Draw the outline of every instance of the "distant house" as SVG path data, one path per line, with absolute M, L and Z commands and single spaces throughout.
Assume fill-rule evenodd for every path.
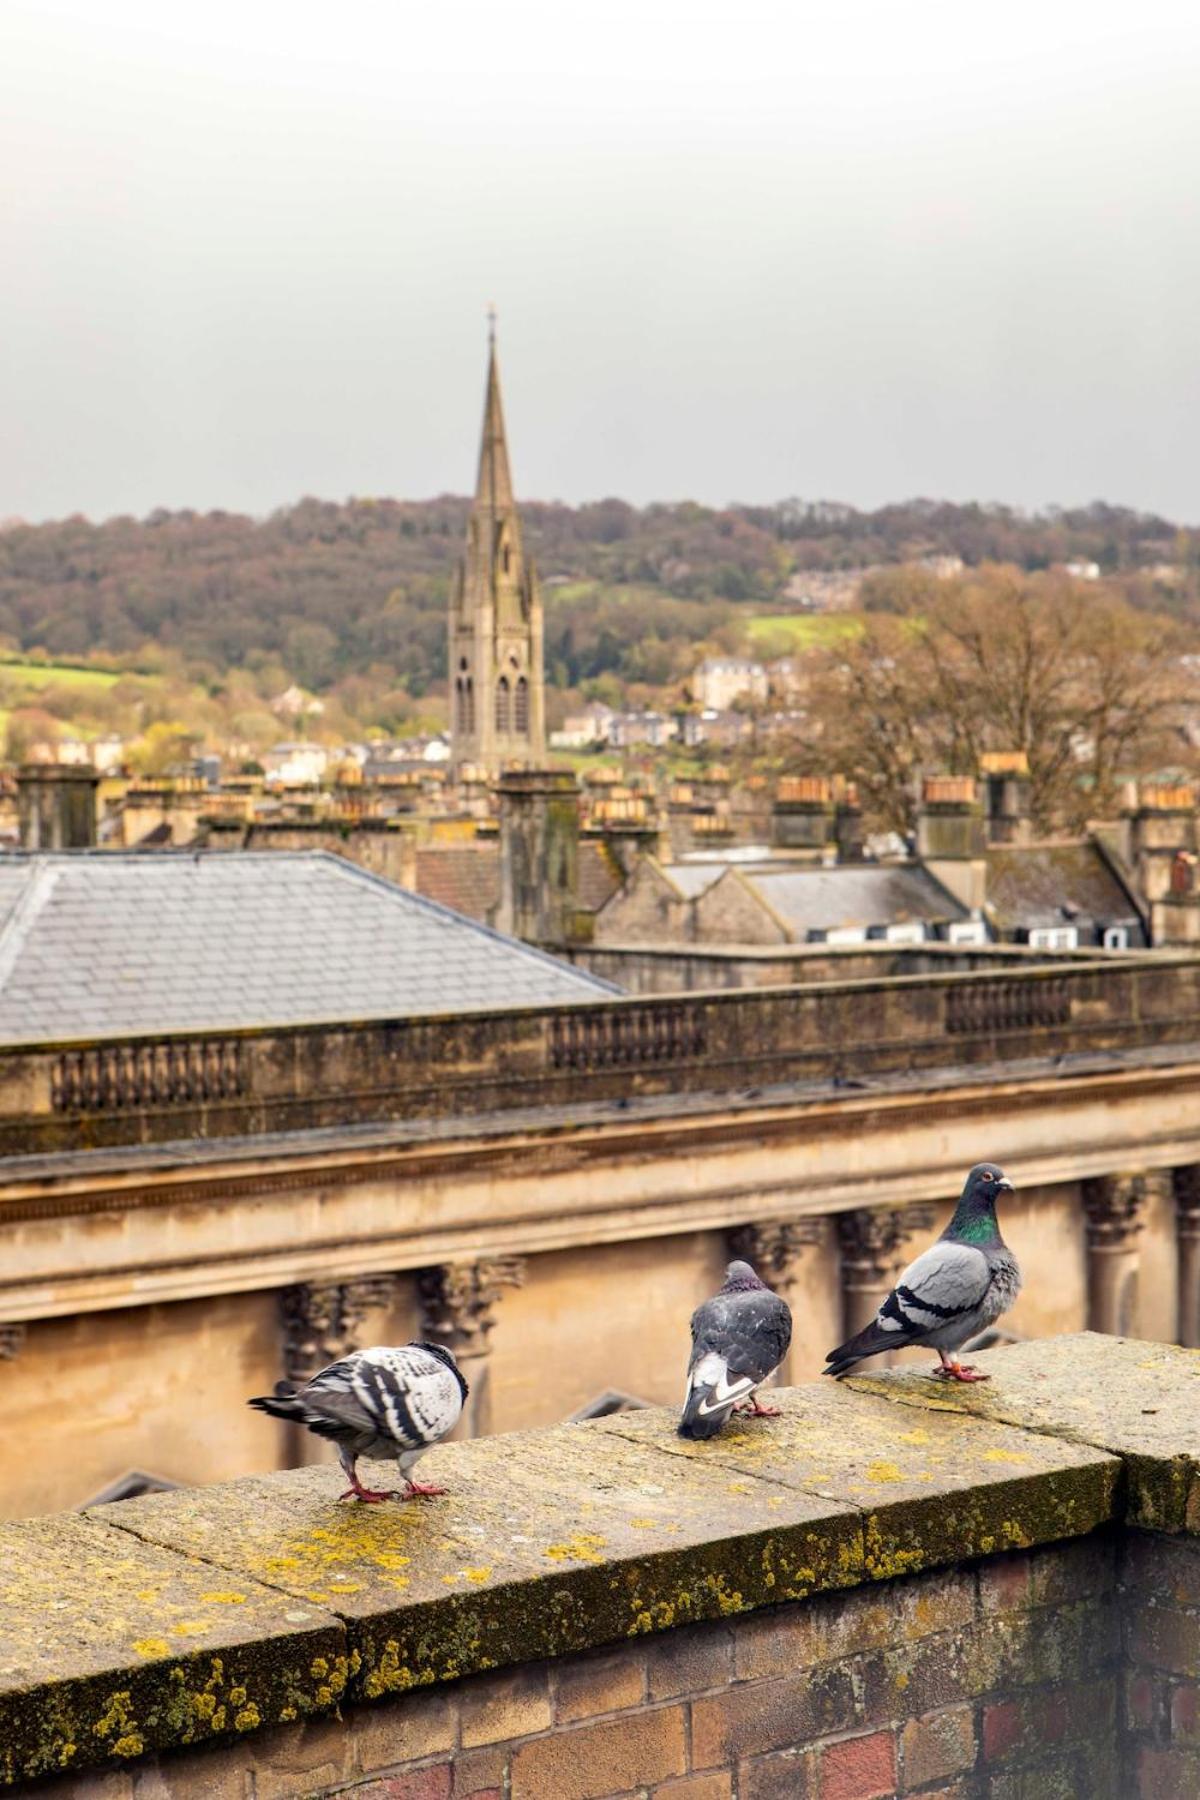
M 770 857 L 755 863 L 725 858 L 661 865 L 648 856 L 636 866 L 624 887 L 598 912 L 595 940 L 612 943 L 688 942 L 713 945 L 852 944 L 874 942 L 917 944 L 938 940 L 961 944 L 988 942 L 988 927 L 920 865 L 805 867 Z
M 549 735 L 549 747 L 561 749 L 583 749 L 608 744 L 611 723 L 615 715 L 613 709 L 600 702 L 592 702 L 580 713 L 568 716 L 561 727 Z
M 306 742 L 277 744 L 263 754 L 262 763 L 268 780 L 287 786 L 319 785 L 327 770 L 330 753 L 324 746 Z
M 1099 947 L 1121 949 L 1146 947 L 1148 938 L 1141 912 L 1113 864 L 1096 840 L 1075 840 L 989 847 L 986 853 L 986 911 L 998 938 L 1048 950 Z
M 629 748 L 639 744 L 646 744 L 652 747 L 660 747 L 669 741 L 672 735 L 671 722 L 665 715 L 652 711 L 615 713 L 609 724 L 608 744 L 614 748 Z
M 757 703 L 765 702 L 768 694 L 768 675 L 765 665 L 754 660 L 732 657 L 711 657 L 703 660 L 694 671 L 691 681 L 692 695 L 701 707 L 721 711 L 729 710 L 737 699 L 744 698 Z

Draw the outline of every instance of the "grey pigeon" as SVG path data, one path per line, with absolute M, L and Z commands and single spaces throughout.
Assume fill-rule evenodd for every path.
M 250 1399 L 249 1406 L 297 1424 L 333 1441 L 350 1486 L 340 1498 L 354 1497 L 364 1502 L 442 1494 L 445 1488 L 413 1482 L 409 1472 L 423 1453 L 455 1427 L 469 1389 L 450 1350 L 438 1345 L 418 1342 L 395 1348 L 379 1347 L 356 1351 L 328 1366 L 296 1391 L 281 1383 L 273 1396 Z M 357 1478 L 356 1465 L 359 1457 L 397 1461 L 405 1486 L 403 1491 L 365 1489 Z
M 952 1354 L 1012 1306 L 1022 1286 L 1017 1262 L 1000 1236 L 995 1210 L 998 1194 L 1014 1190 L 998 1166 L 985 1162 L 971 1169 L 952 1219 L 938 1241 L 909 1265 L 867 1328 L 827 1355 L 825 1373 L 840 1377 L 865 1357 L 906 1346 L 927 1345 L 939 1351 L 940 1365 L 931 1373 L 945 1379 L 972 1381 L 989 1379 L 985 1373 L 958 1361 Z
M 754 1390 L 779 1367 L 791 1340 L 792 1322 L 789 1305 L 767 1287 L 747 1262 L 733 1261 L 727 1268 L 724 1284 L 716 1295 L 698 1308 L 690 1321 L 693 1345 L 679 1435 L 693 1440 L 714 1437 L 739 1405 L 757 1416 L 777 1416 L 777 1410 L 760 1405 Z

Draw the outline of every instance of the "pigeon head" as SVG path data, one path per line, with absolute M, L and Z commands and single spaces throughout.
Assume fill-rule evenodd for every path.
M 760 1290 L 765 1288 L 766 1284 L 762 1282 L 752 1267 L 745 1261 L 735 1260 L 728 1265 L 723 1285 L 720 1291 L 725 1294 Z
M 1013 1185 L 996 1164 L 982 1163 L 973 1167 L 969 1172 L 947 1234 L 966 1242 L 977 1243 L 998 1236 L 995 1213 L 996 1203 L 1001 1193 L 1013 1193 Z

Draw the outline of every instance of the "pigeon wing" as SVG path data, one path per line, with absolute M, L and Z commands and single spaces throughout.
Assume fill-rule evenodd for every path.
M 417 1346 L 370 1349 L 347 1356 L 315 1375 L 297 1398 L 304 1407 L 310 1428 L 322 1435 L 339 1436 L 344 1432 L 373 1435 L 393 1442 L 401 1449 L 425 1449 L 452 1429 L 461 1412 L 462 1394 L 458 1379 L 445 1364 Z
M 745 1392 L 765 1379 L 782 1361 L 790 1342 L 792 1326 L 790 1309 L 783 1300 L 767 1289 L 715 1297 L 698 1308 L 692 1319 L 693 1350 L 688 1373 L 707 1355 L 716 1351 L 724 1360 L 730 1377 L 745 1383 Z
M 861 1358 L 896 1348 L 924 1342 L 928 1336 L 979 1308 L 991 1280 L 991 1270 L 985 1253 L 973 1246 L 942 1238 L 908 1265 L 869 1327 L 827 1356 L 828 1373 L 839 1374 Z

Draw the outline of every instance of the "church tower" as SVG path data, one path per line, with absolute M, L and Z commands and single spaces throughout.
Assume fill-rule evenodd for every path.
M 468 526 L 466 549 L 451 588 L 448 641 L 453 767 L 473 762 L 492 775 L 513 764 L 539 768 L 545 758 L 542 606 L 535 568 L 523 551 L 520 522 L 513 494 L 500 392 L 493 319 L 489 332 L 489 363 L 477 487 Z

